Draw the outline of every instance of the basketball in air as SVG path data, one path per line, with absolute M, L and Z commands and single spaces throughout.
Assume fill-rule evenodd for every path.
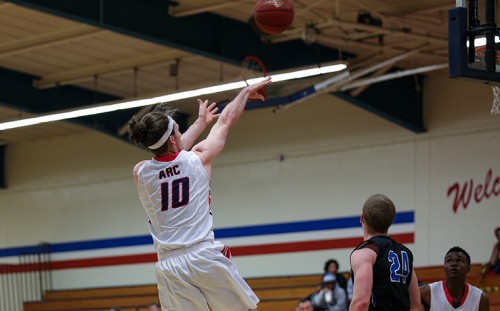
M 262 31 L 268 34 L 278 34 L 287 30 L 292 24 L 294 17 L 294 10 L 292 2 L 289 0 L 259 0 L 256 4 L 253 17 L 258 28 Z

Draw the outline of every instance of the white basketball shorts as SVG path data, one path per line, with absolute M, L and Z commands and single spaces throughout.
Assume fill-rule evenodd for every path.
M 159 254 L 156 266 L 156 276 L 162 310 L 175 311 L 188 311 L 209 310 L 207 303 L 213 311 L 245 311 L 256 308 L 259 300 L 251 289 L 241 276 L 236 266 L 230 258 L 230 253 L 227 246 L 217 241 L 206 241 L 181 249 Z

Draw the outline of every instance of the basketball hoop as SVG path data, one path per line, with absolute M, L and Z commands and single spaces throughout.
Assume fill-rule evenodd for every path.
M 246 56 L 241 64 L 241 70 L 240 75 L 243 80 L 248 86 L 248 80 L 254 78 L 265 77 L 267 76 L 267 72 L 266 68 L 264 64 L 258 57 L 254 56 Z M 266 98 L 266 94 L 264 90 L 265 89 L 261 89 L 257 92 Z
M 500 87 L 498 86 L 492 86 L 493 95 L 493 99 L 492 108 L 490 113 L 493 115 L 497 115 L 500 114 Z M 476 48 L 475 56 L 475 60 L 483 65 L 484 65 L 485 57 L 485 52 L 486 46 L 481 46 Z M 496 71 L 499 75 L 500 73 L 500 51 L 497 50 L 496 63 Z

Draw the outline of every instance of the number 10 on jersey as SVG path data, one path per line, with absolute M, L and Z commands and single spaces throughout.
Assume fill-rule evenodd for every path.
M 189 177 L 184 177 L 171 181 L 173 182 L 165 182 L 161 184 L 161 195 L 162 211 L 168 211 L 169 207 L 173 208 L 177 208 L 185 206 L 189 203 Z

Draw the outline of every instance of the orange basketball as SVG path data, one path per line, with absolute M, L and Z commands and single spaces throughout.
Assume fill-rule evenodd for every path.
M 294 10 L 292 2 L 289 0 L 259 0 L 256 4 L 253 17 L 258 28 L 262 31 L 269 34 L 278 34 L 283 32 L 291 26 L 294 16 Z

